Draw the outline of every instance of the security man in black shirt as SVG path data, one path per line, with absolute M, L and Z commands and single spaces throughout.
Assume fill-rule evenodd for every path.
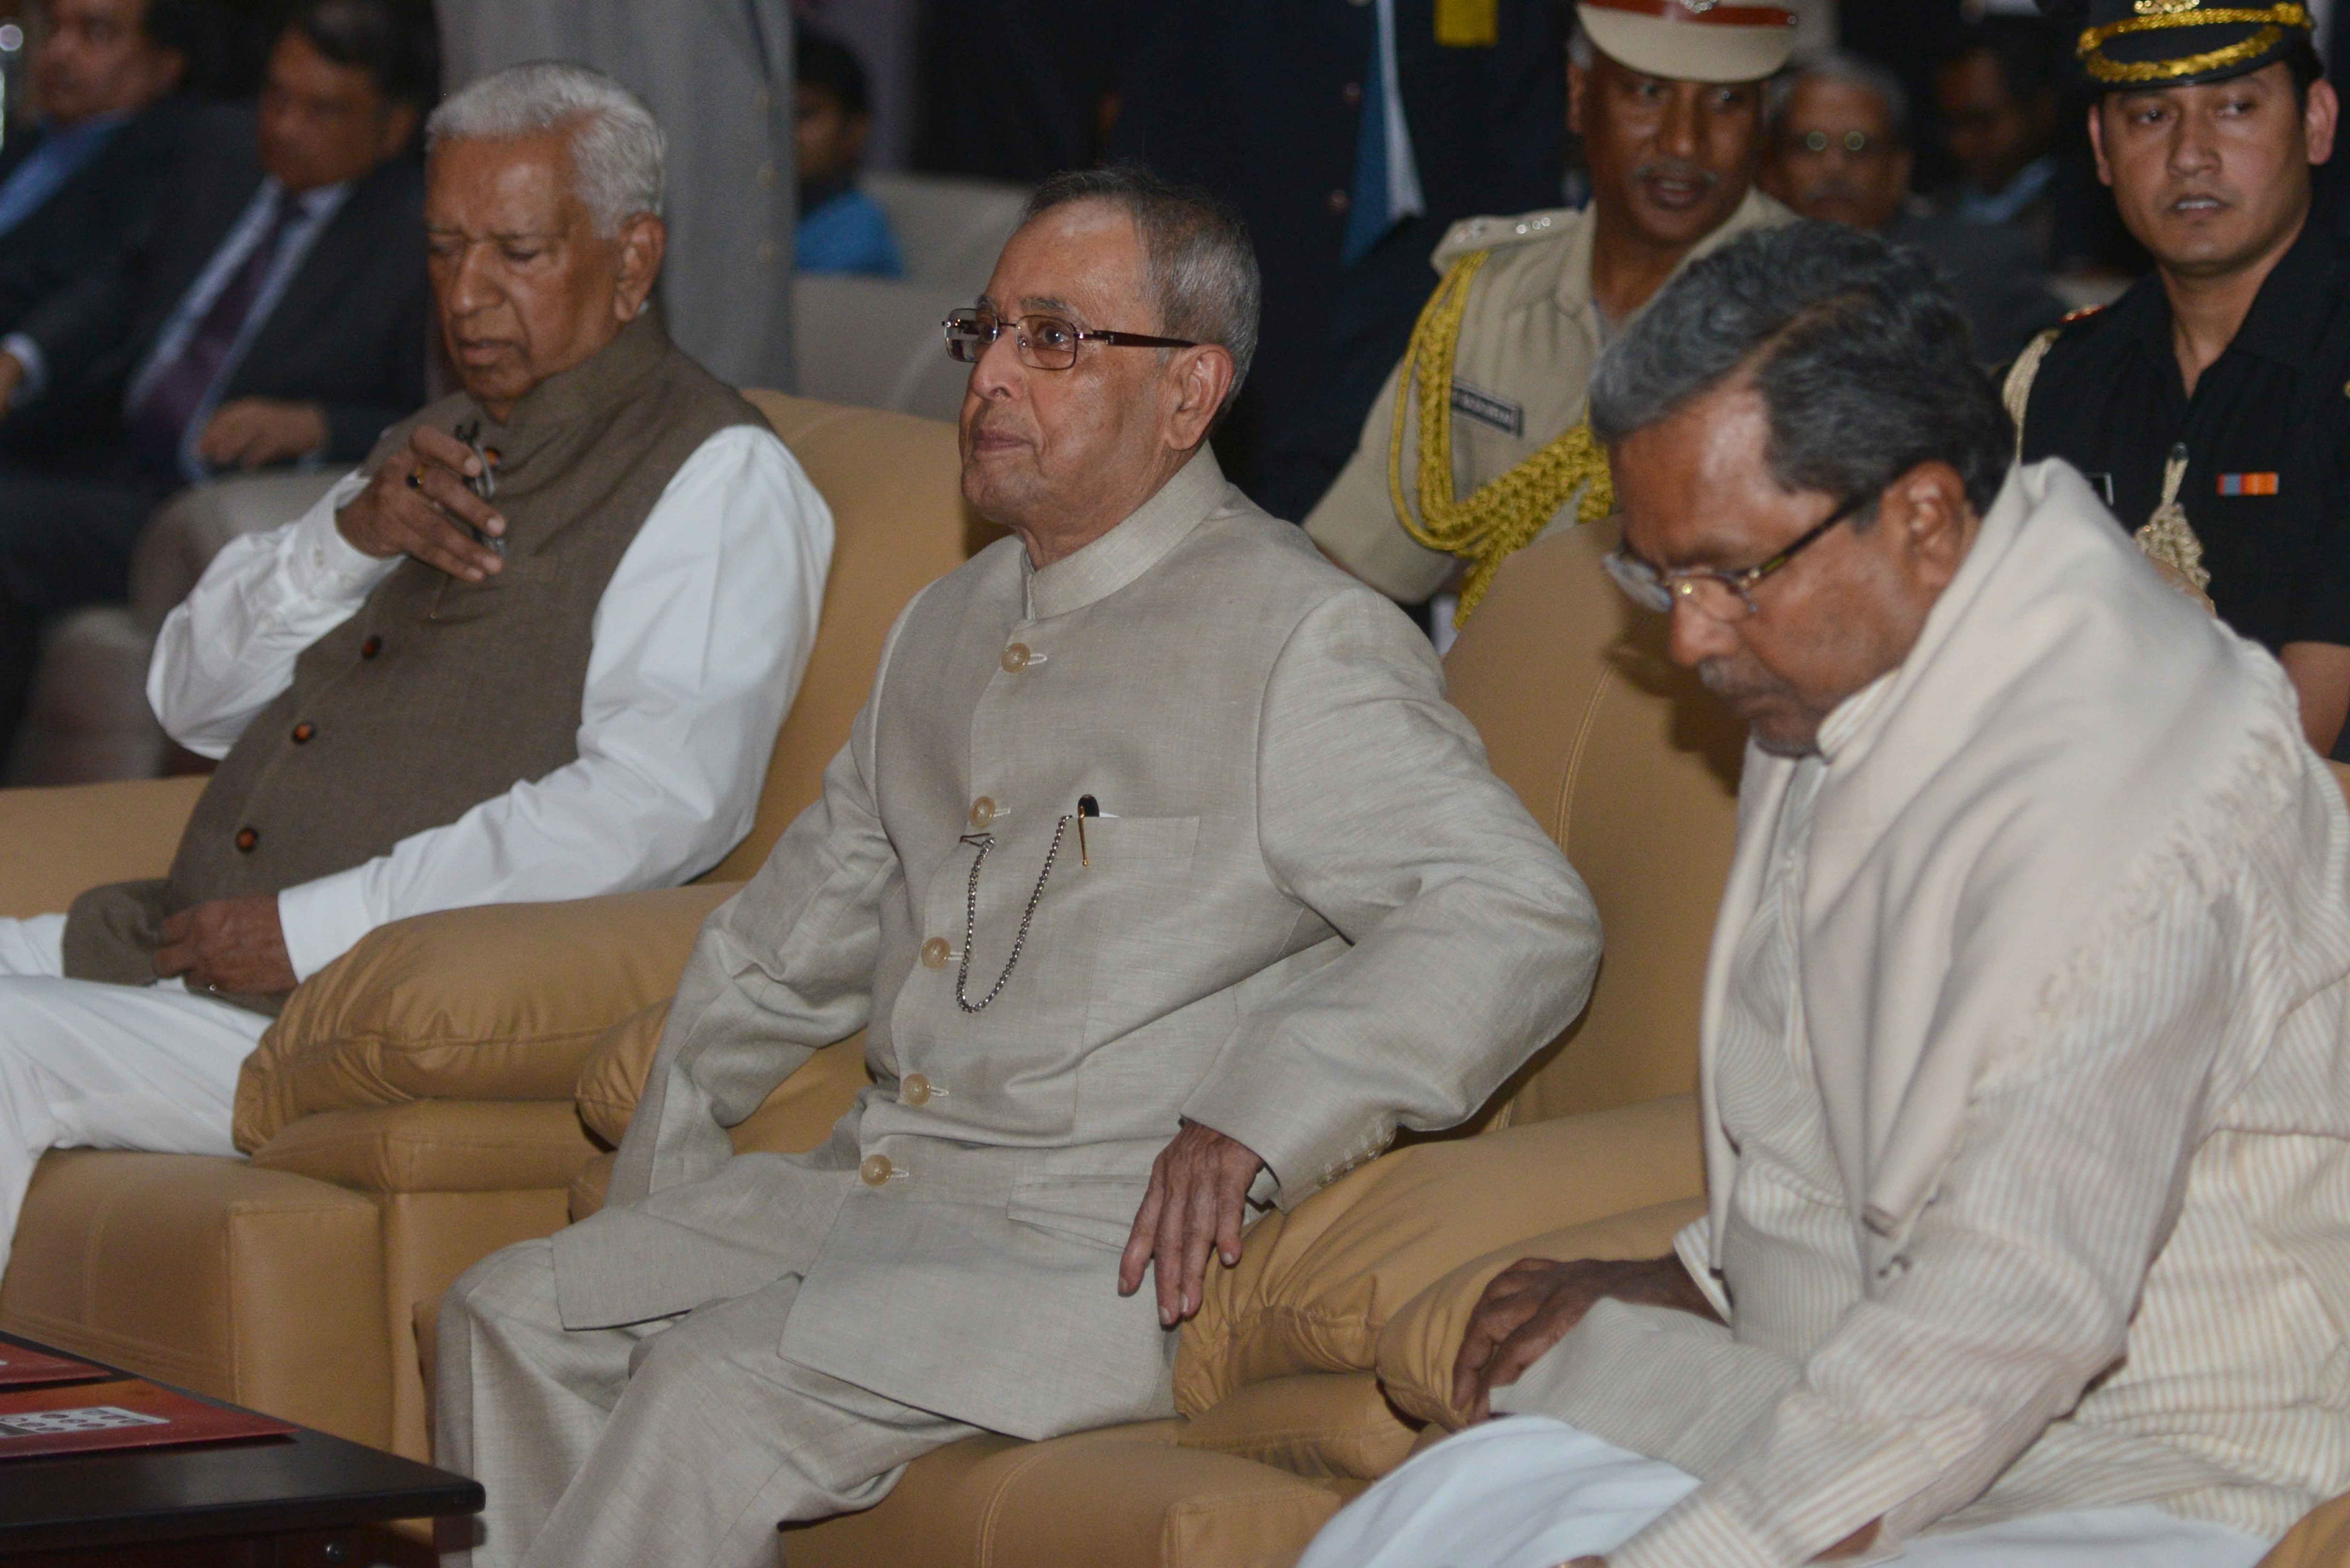
M 2310 223 L 2312 168 L 2331 157 L 2339 105 L 2312 45 L 2313 19 L 2302 3 L 2203 5 L 2203 0 L 2042 0 L 2043 9 L 2078 25 L 2077 56 L 2096 95 L 2088 120 L 2099 170 L 2129 228 L 2158 265 L 2110 308 L 2081 316 L 2028 348 L 2010 379 L 2011 408 L 2020 407 L 2023 459 L 2064 458 L 2089 476 L 2126 526 L 2198 545 L 2214 608 L 2235 630 L 2276 653 L 2298 689 L 2306 732 L 2318 751 L 2350 760 L 2345 721 L 2350 714 L 2350 267 L 2325 225 Z

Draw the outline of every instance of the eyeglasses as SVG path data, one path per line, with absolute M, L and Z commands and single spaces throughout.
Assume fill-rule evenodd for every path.
M 1610 576 L 1635 603 L 1656 613 L 1671 613 L 1681 599 L 1716 622 L 1735 623 L 1758 613 L 1750 591 L 1760 582 L 1784 568 L 1805 549 L 1874 501 L 1873 493 L 1851 499 L 1766 561 L 1741 571 L 1698 567 L 1661 570 L 1621 545 L 1602 558 Z
M 942 322 L 947 349 L 951 358 L 962 363 L 975 363 L 1007 327 L 1013 331 L 1019 360 L 1033 369 L 1059 371 L 1074 367 L 1080 345 L 1089 341 L 1122 347 L 1176 348 L 1199 346 L 1191 340 L 1107 330 L 1081 330 L 1073 322 L 1049 315 L 1028 315 L 1009 322 L 983 308 L 962 308 L 951 312 Z
M 1787 139 L 1792 147 L 1816 156 L 1826 153 L 1832 147 L 1840 147 L 1846 154 L 1855 157 L 1883 153 L 1891 151 L 1889 142 L 1856 130 L 1835 135 L 1815 129 L 1798 135 L 1792 135 Z

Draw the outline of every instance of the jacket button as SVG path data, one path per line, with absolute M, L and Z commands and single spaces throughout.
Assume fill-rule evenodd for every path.
M 902 1104 L 918 1107 L 927 1105 L 932 1099 L 933 1086 L 923 1074 L 915 1073 L 907 1075 L 901 1082 L 899 1099 Z
M 259 835 L 256 829 L 249 826 L 239 830 L 234 836 L 234 843 L 236 849 L 241 853 L 251 853 L 257 846 Z
M 1009 673 L 1020 673 L 1029 667 L 1033 659 L 1033 652 L 1025 644 L 1015 642 L 1008 646 L 1003 653 L 1001 661 L 1003 670 Z
M 974 801 L 970 810 L 969 818 L 972 826 L 976 829 L 985 829 L 1001 813 L 999 806 L 991 797 L 981 796 Z
M 1328 192 L 1326 201 L 1328 211 L 1334 215 L 1344 216 L 1351 208 L 1351 197 L 1346 190 L 1334 189 Z
M 1361 103 L 1364 94 L 1362 85 L 1357 82 L 1347 82 L 1341 88 L 1342 102 L 1348 107 L 1355 107 Z
M 886 1184 L 893 1173 L 892 1162 L 886 1157 L 877 1154 L 867 1158 L 859 1167 L 859 1179 L 868 1187 L 879 1188 Z
M 306 721 L 299 723 L 292 730 L 290 737 L 292 742 L 297 745 L 307 743 L 316 733 L 315 724 Z
M 380 635 L 370 635 L 362 643 L 359 651 L 362 658 L 368 659 L 374 659 L 382 651 L 383 640 Z
M 920 950 L 920 961 L 925 968 L 934 970 L 943 969 L 952 955 L 951 946 L 943 938 L 932 938 L 924 943 Z

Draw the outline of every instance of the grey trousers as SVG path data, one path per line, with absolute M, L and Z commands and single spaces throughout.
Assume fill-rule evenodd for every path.
M 752 1294 L 667 1320 L 614 1329 L 566 1331 L 557 1318 L 551 1244 L 540 1240 L 508 1248 L 476 1265 L 453 1286 L 440 1318 L 435 1459 L 483 1482 L 488 1497 L 474 1550 L 445 1556 L 443 1563 L 488 1568 L 722 1568 L 776 1563 L 776 1525 L 869 1508 L 883 1499 L 913 1458 L 972 1434 L 977 1428 L 899 1404 L 783 1358 L 778 1349 L 799 1281 L 793 1275 Z

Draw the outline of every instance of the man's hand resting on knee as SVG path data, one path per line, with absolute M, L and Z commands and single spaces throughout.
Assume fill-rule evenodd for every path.
M 163 943 L 152 959 L 159 978 L 184 977 L 191 989 L 254 995 L 273 995 L 291 991 L 298 982 L 290 962 L 275 895 L 257 895 L 202 903 L 166 918 L 161 929 Z
M 1600 1298 L 1671 1307 L 1718 1321 L 1718 1314 L 1676 1257 L 1651 1260 L 1555 1262 L 1529 1258 L 1513 1264 L 1489 1283 L 1472 1315 L 1455 1363 L 1451 1404 L 1476 1423 L 1491 1418 L 1491 1390 L 1514 1383 L 1532 1364 L 1565 1336 Z
M 1239 1260 L 1246 1195 L 1263 1162 L 1244 1145 L 1207 1127 L 1186 1121 L 1178 1135 L 1156 1159 L 1148 1189 L 1121 1261 L 1118 1281 L 1120 1295 L 1131 1295 L 1139 1288 L 1146 1265 L 1154 1268 L 1161 1323 L 1170 1327 L 1197 1313 L 1203 1300 L 1207 1255 L 1212 1245 L 1228 1267 Z

